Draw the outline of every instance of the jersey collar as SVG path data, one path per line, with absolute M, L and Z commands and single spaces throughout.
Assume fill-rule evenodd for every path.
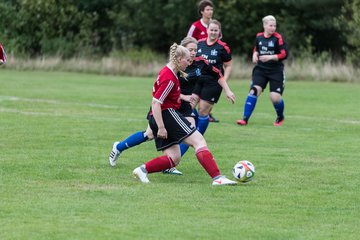
M 172 72 L 174 76 L 178 79 L 177 73 L 176 75 L 175 73 L 171 67 L 167 64 L 166 67 Z

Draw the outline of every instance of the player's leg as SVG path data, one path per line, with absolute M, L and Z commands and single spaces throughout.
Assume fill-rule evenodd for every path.
M 250 118 L 255 108 L 257 101 L 258 97 L 260 96 L 262 92 L 265 88 L 267 83 L 267 81 L 262 71 L 255 68 L 253 71 L 252 81 L 249 92 L 244 104 L 243 117 L 242 119 L 238 120 L 237 119 L 237 124 L 245 126 L 246 125 L 247 125 Z
M 137 168 L 133 170 L 133 175 L 137 178 L 142 182 L 144 183 L 148 183 L 150 182 L 147 176 L 149 173 L 153 173 L 163 171 L 163 170 L 175 167 L 180 161 L 181 158 L 179 145 L 177 144 L 176 144 L 169 147 L 163 151 L 164 155 L 155 158 L 149 161 Z
M 284 102 L 282 95 L 285 87 L 285 76 L 283 71 L 279 72 L 278 72 L 271 75 L 270 84 L 270 99 L 273 104 L 275 110 L 277 115 L 277 117 L 274 123 L 274 126 L 282 126 L 283 123 L 285 119 L 284 114 L 285 105 Z
M 210 103 L 202 99 L 201 99 L 199 103 L 199 113 L 197 129 L 202 135 L 204 134 L 209 124 L 209 114 L 213 106 L 214 105 Z
M 152 130 L 155 135 L 155 140 L 156 147 L 158 151 L 162 150 L 164 153 L 164 155 L 153 159 L 149 161 L 143 165 L 139 167 L 134 170 L 133 174 L 143 182 L 148 182 L 147 173 L 158 172 L 167 169 L 175 167 L 180 161 L 181 157 L 179 144 L 178 143 L 191 134 L 196 131 L 195 126 L 190 123 L 187 119 L 174 109 L 169 109 L 162 111 L 162 115 L 165 127 L 167 129 L 168 135 L 166 139 L 156 137 L 158 130 L 156 122 L 152 115 L 149 120 L 149 124 Z
M 183 142 L 181 142 L 180 145 L 181 156 L 182 156 L 186 153 L 189 148 L 189 145 Z M 195 118 L 193 117 L 186 117 L 186 118 L 192 125 L 196 126 L 195 122 Z
M 109 162 L 111 166 L 116 166 L 116 162 L 121 153 L 125 150 L 131 148 L 144 142 L 150 139 L 150 140 L 153 139 L 153 134 L 151 129 L 148 125 L 146 131 L 142 131 L 136 132 L 126 138 L 126 139 L 122 141 L 118 141 L 114 143 L 111 151 L 109 157 Z
M 205 140 L 203 136 L 197 131 L 194 132 L 194 133 L 189 136 L 185 139 L 184 140 L 185 143 L 194 147 L 196 154 L 196 156 L 199 162 L 213 180 L 212 186 L 213 184 L 214 186 L 221 185 L 234 185 L 237 183 L 228 179 L 224 176 L 220 174 L 220 171 L 214 158 L 212 154 L 207 147 L 206 141 Z
M 180 113 L 193 125 L 191 126 L 196 126 L 196 120 L 195 120 L 197 117 L 193 110 L 193 109 L 192 105 L 188 102 L 182 101 L 181 106 L 179 110 L 179 114 Z M 174 168 L 167 169 L 163 171 L 161 171 L 165 174 L 182 175 L 182 172 L 177 169 L 178 168 L 172 167 Z M 180 147 L 181 155 L 182 156 L 185 154 L 189 147 L 188 145 L 184 143 L 180 143 Z
M 214 123 L 218 123 L 219 121 L 219 119 L 214 117 L 213 113 L 210 112 L 209 115 L 209 121 Z
M 210 119 L 209 120 L 209 115 L 215 103 L 217 103 L 220 97 L 222 91 L 222 87 L 215 81 L 209 81 L 204 84 L 199 95 L 200 99 L 198 106 L 199 111 L 199 115 L 197 128 L 199 132 L 200 132 L 203 136 L 208 126 Z

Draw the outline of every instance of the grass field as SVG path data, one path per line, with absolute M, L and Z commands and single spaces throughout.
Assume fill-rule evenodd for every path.
M 359 159 L 360 137 L 359 85 L 337 83 L 293 82 L 289 80 L 285 91 L 286 119 L 283 127 L 272 127 L 275 116 L 274 110 L 268 99 L 268 90 L 260 99 L 248 127 L 236 126 L 235 121 L 241 117 L 249 80 L 231 81 L 230 85 L 237 96 L 237 102 L 234 106 L 227 103 L 223 95 L 213 114 L 220 119 L 220 123 L 211 123 L 205 136 L 223 174 L 231 177 L 231 168 L 239 160 L 248 159 L 257 167 L 254 181 L 233 187 L 211 187 L 211 180 L 198 163 L 191 148 L 178 168 L 183 172 L 184 176 L 172 176 L 160 174 L 150 174 L 151 184 L 145 185 L 133 179 L 131 172 L 138 165 L 158 155 L 151 141 L 123 153 L 116 168 L 108 167 L 108 156 L 112 143 L 146 127 L 145 117 L 151 101 L 152 78 L 134 78 L 68 73 L 36 72 L 19 72 L 3 69 L 0 73 L 0 239 L 242 239 L 359 239 L 360 169 Z

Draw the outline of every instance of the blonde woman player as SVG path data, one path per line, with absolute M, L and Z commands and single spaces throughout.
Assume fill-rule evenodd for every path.
M 281 62 L 286 59 L 288 55 L 288 51 L 285 43 L 281 35 L 276 32 L 276 20 L 274 16 L 268 15 L 262 19 L 264 31 L 257 34 L 256 37 L 256 44 L 254 48 L 252 60 L 255 65 L 252 75 L 252 80 L 249 93 L 246 99 L 244 106 L 243 118 L 237 121 L 238 125 L 246 126 L 256 106 L 257 99 L 269 83 L 270 95 L 270 99 L 273 105 L 277 115 L 273 125 L 276 126 L 282 126 L 285 118 L 284 115 L 284 101 L 282 96 L 285 86 L 284 64 Z
M 178 111 L 189 121 L 195 125 L 195 120 L 196 116 L 193 112 L 193 107 L 195 104 L 195 99 L 192 94 L 194 88 L 198 80 L 203 76 L 214 77 L 212 78 L 219 79 L 223 85 L 222 79 L 223 77 L 221 71 L 212 66 L 202 57 L 196 57 L 198 41 L 192 37 L 186 37 L 181 41 L 181 45 L 187 48 L 190 53 L 190 65 L 186 69 L 187 77 L 185 78 L 178 74 L 180 83 L 181 99 L 181 106 Z M 126 150 L 143 143 L 154 138 L 152 131 L 149 125 L 145 131 L 139 131 L 132 134 L 125 139 L 124 140 L 115 142 L 109 156 L 109 164 L 114 167 L 118 158 L 119 158 L 120 154 Z M 180 171 L 174 167 L 163 171 L 163 173 L 178 175 L 183 175 Z M 187 150 L 189 145 L 183 144 L 180 145 L 182 156 Z
M 153 89 L 153 100 L 149 120 L 149 124 L 154 134 L 157 151 L 163 151 L 163 155 L 157 157 L 134 169 L 133 173 L 135 177 L 144 183 L 149 183 L 148 174 L 160 171 L 174 167 L 181 161 L 181 155 L 179 145 L 182 141 L 191 146 L 195 149 L 197 159 L 202 166 L 213 180 L 211 184 L 215 186 L 226 185 L 234 185 L 237 183 L 221 175 L 216 162 L 208 148 L 204 137 L 196 130 L 195 126 L 186 119 L 178 110 L 181 104 L 180 95 L 180 83 L 177 74 L 178 72 L 184 77 L 186 77 L 185 69 L 189 66 L 191 58 L 189 50 L 181 45 L 173 44 L 170 49 L 169 60 L 168 64 L 161 70 L 155 83 Z

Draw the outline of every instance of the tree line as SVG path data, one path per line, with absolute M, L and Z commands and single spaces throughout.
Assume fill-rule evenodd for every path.
M 64 58 L 79 57 L 107 56 L 113 52 L 137 49 L 148 49 L 160 53 L 167 53 L 169 46 L 174 42 L 179 42 L 186 34 L 192 22 L 200 18 L 197 13 L 197 0 L 156 0 L 152 1 L 144 0 L 1 0 L 0 5 L 1 20 L 0 25 L 0 40 L 7 49 L 8 54 L 30 57 L 45 56 L 59 56 Z M 250 56 L 256 33 L 262 31 L 261 19 L 266 15 L 272 14 L 277 18 L 278 32 L 282 34 L 289 46 L 292 58 L 301 57 L 324 57 L 339 61 L 360 65 L 360 13 L 360 0 L 225 0 L 214 0 L 215 8 L 214 18 L 222 22 L 223 41 L 227 42 L 231 48 L 233 54 L 241 56 Z

